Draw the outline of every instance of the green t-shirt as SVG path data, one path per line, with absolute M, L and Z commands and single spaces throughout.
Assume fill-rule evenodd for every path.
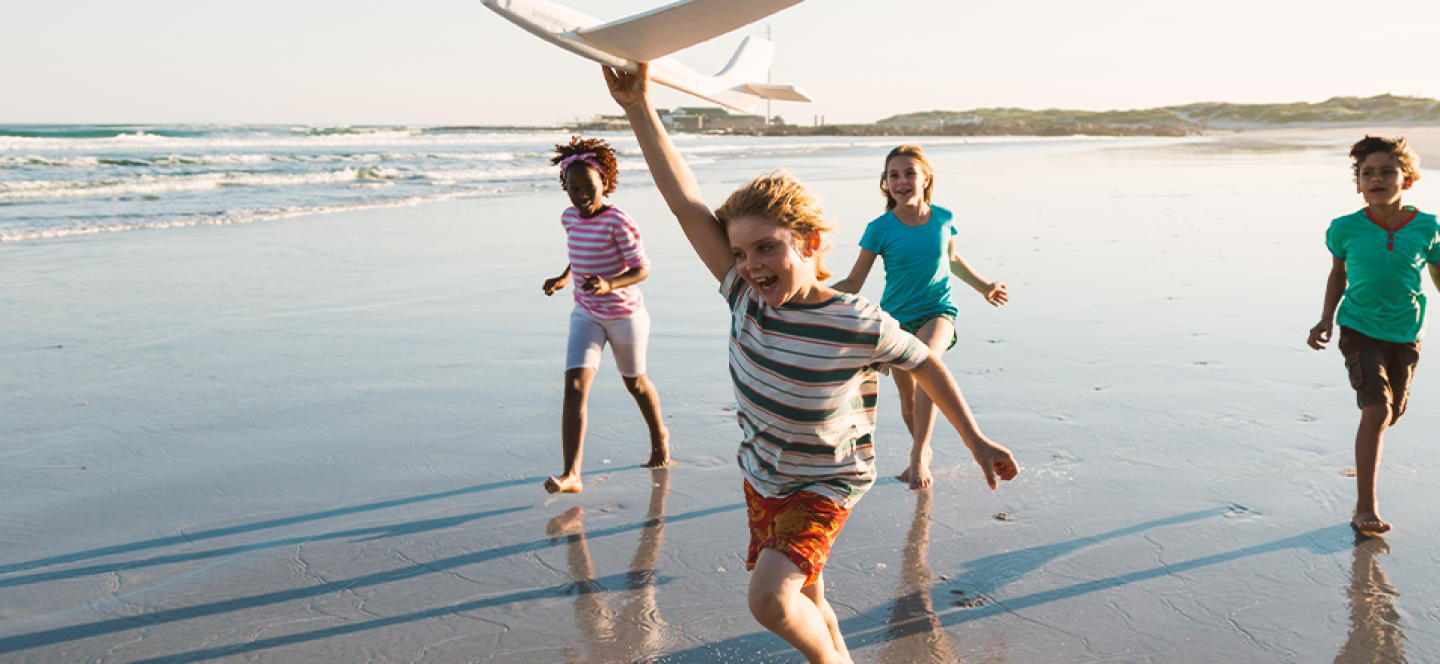
M 1427 264 L 1440 263 L 1440 227 L 1435 216 L 1407 206 L 1414 213 L 1410 220 L 1393 231 L 1372 220 L 1365 209 L 1333 220 L 1326 234 L 1327 246 L 1334 257 L 1345 262 L 1348 282 L 1337 316 L 1337 323 L 1377 339 L 1401 343 L 1416 341 L 1423 336 L 1426 297 L 1422 290 L 1424 270 Z

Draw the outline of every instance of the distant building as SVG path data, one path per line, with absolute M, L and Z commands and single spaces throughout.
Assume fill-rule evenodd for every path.
M 583 131 L 629 131 L 631 126 L 627 117 L 623 115 L 596 115 L 587 120 L 577 120 L 576 129 Z
M 766 123 L 764 116 L 731 114 L 723 108 L 707 107 L 679 107 L 667 113 L 661 113 L 661 120 L 673 131 L 696 131 L 740 129 L 764 127 Z

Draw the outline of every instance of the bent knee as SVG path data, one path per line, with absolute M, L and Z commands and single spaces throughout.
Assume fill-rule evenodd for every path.
M 763 626 L 769 626 L 783 622 L 785 615 L 785 608 L 784 603 L 778 594 L 769 590 L 759 590 L 752 588 L 748 596 L 748 604 L 752 617 Z
M 1368 426 L 1382 429 L 1386 427 L 1391 423 L 1394 413 L 1394 411 L 1390 405 L 1385 403 L 1366 405 L 1361 409 L 1362 419 L 1361 417 L 1362 426 Z

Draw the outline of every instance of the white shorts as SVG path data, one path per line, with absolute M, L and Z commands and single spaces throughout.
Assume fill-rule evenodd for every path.
M 617 368 L 622 376 L 632 378 L 644 374 L 650 324 L 648 313 L 643 307 L 631 314 L 613 318 L 600 318 L 578 306 L 572 310 L 565 370 L 584 368 L 599 369 L 601 361 L 602 352 L 607 342 L 611 344 Z

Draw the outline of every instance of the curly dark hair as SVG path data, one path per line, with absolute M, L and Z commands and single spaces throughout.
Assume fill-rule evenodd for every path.
M 1379 153 L 1393 154 L 1399 162 L 1405 179 L 1412 184 L 1421 178 L 1419 167 L 1420 159 L 1403 136 L 1392 138 L 1366 134 L 1365 138 L 1353 145 L 1350 153 L 1352 173 L 1358 183 L 1359 173 L 1361 165 L 1370 154 Z
M 615 191 L 618 180 L 618 168 L 614 150 L 605 140 L 597 138 L 583 139 L 579 136 L 572 136 L 569 144 L 559 144 L 555 146 L 556 154 L 551 160 L 551 165 L 557 165 L 563 160 L 574 155 L 587 154 L 592 154 L 600 166 L 599 171 L 605 186 L 603 195 L 607 196 Z M 559 181 L 564 185 L 564 171 L 559 174 Z

